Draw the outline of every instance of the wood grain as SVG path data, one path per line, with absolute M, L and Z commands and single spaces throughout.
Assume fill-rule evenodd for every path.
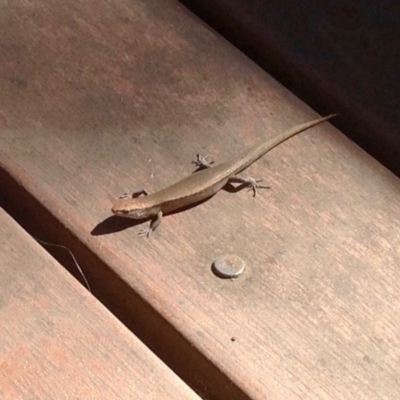
M 169 398 L 194 399 L 199 398 L 191 390 L 93 297 L 75 282 L 73 278 L 0 208 L 0 322 L 2 329 L 0 344 L 0 398 L 5 399 L 90 399 L 130 399 L 134 398 L 151 399 Z
M 56 242 L 68 246 L 76 254 L 97 296 L 194 389 L 208 398 L 296 399 L 397 398 L 400 394 L 399 380 L 400 329 L 396 321 L 399 312 L 400 186 L 397 179 L 327 123 L 286 142 L 248 170 L 249 175 L 262 178 L 273 187 L 253 200 L 249 193 L 221 193 L 198 207 L 167 217 L 150 241 L 137 238 L 138 226 L 109 217 L 111 205 L 121 193 L 144 187 L 153 192 L 190 173 L 195 152 L 212 155 L 218 162 L 240 153 L 244 148 L 302 122 L 317 118 L 314 112 L 174 1 L 59 2 L 55 0 L 37 5 L 18 1 L 4 11 L 0 34 L 10 50 L 0 53 L 9 59 L 0 68 L 7 85 L 0 95 L 0 108 L 3 120 L 0 135 L 1 184 L 8 189 L 1 194 L 4 205 L 15 218 Z M 210 265 L 217 256 L 230 252 L 247 261 L 246 273 L 236 281 L 221 280 L 212 275 Z

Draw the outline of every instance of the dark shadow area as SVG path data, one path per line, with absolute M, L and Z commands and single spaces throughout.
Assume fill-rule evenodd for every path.
M 98 236 L 110 234 L 122 231 L 129 228 L 139 225 L 147 221 L 145 219 L 141 220 L 137 220 L 125 218 L 123 218 L 116 216 L 110 216 L 101 222 L 91 231 L 91 235 Z
M 400 8 L 389 0 L 378 2 L 372 0 L 350 3 L 344 0 L 333 2 L 310 0 L 300 3 L 296 1 L 232 0 L 179 0 L 189 9 L 208 24 L 296 95 L 311 106 L 322 115 L 333 112 L 341 114 L 341 118 L 331 122 L 345 134 L 396 174 L 400 176 L 400 136 L 398 128 L 400 124 L 399 104 L 400 58 Z

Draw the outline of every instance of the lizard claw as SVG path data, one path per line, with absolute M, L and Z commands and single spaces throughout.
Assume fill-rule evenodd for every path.
M 132 193 L 133 194 L 126 193 L 122 194 L 119 198 L 121 200 L 125 199 L 129 199 L 138 197 L 142 195 L 148 195 L 148 194 L 147 190 L 143 188 L 143 189 L 138 190 Z
M 253 191 L 253 197 L 255 197 L 257 193 L 257 189 L 268 189 L 272 186 L 266 185 L 261 185 L 258 183 L 262 181 L 262 179 L 247 178 L 246 181 L 247 185 L 249 186 L 248 191 Z
M 153 231 L 151 227 L 146 227 L 148 228 L 145 228 L 139 231 L 138 236 L 141 237 L 150 237 L 150 236 Z
M 150 236 L 155 229 L 160 225 L 163 214 L 161 210 L 160 210 L 152 221 L 148 227 L 141 230 L 138 235 L 141 237 L 150 237 Z
M 127 193 L 125 193 L 119 196 L 119 200 L 128 199 L 132 198 L 131 197 L 131 195 Z
M 214 165 L 214 161 L 212 160 L 208 160 L 209 158 L 209 156 L 204 156 L 204 157 L 199 154 L 196 154 L 196 160 L 192 161 L 192 164 L 196 165 L 197 167 L 201 169 L 210 168 L 213 163 Z

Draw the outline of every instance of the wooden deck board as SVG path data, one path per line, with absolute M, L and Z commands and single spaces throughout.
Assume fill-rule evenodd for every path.
M 241 152 L 245 148 L 294 125 L 317 117 L 308 107 L 175 2 L 157 1 L 62 3 L 55 1 L 31 8 L 17 1 L 4 12 L 11 17 L 0 31 L 15 51 L 7 54 L 8 62 L 0 66 L 9 86 L 0 95 L 3 122 L 0 132 L 0 161 L 4 170 L 15 182 L 2 196 L 9 212 L 74 251 L 96 293 L 127 325 L 193 387 L 212 398 L 295 399 L 398 398 L 400 331 L 395 318 L 399 309 L 400 181 L 328 124 L 324 124 L 282 145 L 252 167 L 247 174 L 262 178 L 273 187 L 253 200 L 247 191 L 233 195 L 224 191 L 198 207 L 167 217 L 149 241 L 137 237 L 138 226 L 110 217 L 110 207 L 120 193 L 145 186 L 152 192 L 192 172 L 190 162 L 197 151 L 222 161 Z M 247 272 L 237 281 L 222 281 L 212 275 L 210 265 L 217 256 L 228 253 L 237 254 L 247 262 Z M 22 187 L 32 198 L 21 195 Z
M 0 398 L 5 399 L 91 399 L 122 399 L 199 398 L 185 384 L 89 293 L 85 290 L 19 226 L 0 208 L 0 324 L 2 328 L 0 343 Z

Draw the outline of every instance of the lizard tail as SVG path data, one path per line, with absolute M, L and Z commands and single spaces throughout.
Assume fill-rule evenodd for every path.
M 248 167 L 268 152 L 283 142 L 296 135 L 315 126 L 338 115 L 336 114 L 332 114 L 327 116 L 311 121 L 298 125 L 288 130 L 281 135 L 266 141 L 255 146 L 251 148 L 241 157 L 239 157 L 240 163 L 239 162 L 236 171 L 235 169 L 235 174 L 239 173 Z

